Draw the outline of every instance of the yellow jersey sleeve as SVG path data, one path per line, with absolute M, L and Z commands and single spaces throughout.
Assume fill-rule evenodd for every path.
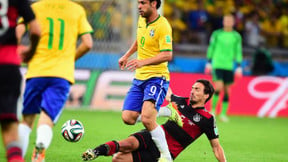
M 93 30 L 87 19 L 86 13 L 84 9 L 82 7 L 81 9 L 81 13 L 79 18 L 79 22 L 78 25 L 79 23 L 79 28 L 78 35 L 82 35 L 88 33 L 92 33 L 93 31 Z
M 164 30 L 160 30 L 159 43 L 160 50 L 161 52 L 164 51 L 172 51 L 172 30 L 169 24 L 163 23 L 162 27 L 160 28 Z

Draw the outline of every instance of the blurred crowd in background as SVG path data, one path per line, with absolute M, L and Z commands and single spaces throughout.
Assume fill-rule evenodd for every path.
M 103 0 L 97 1 L 88 1 L 84 0 L 79 2 L 82 6 L 84 6 L 87 13 L 88 20 L 89 20 L 94 30 L 94 34 L 93 35 L 96 41 L 97 40 L 104 40 L 119 41 L 120 37 L 128 37 L 128 35 L 131 35 L 131 31 L 133 26 L 132 17 L 132 12 L 133 10 L 131 0 L 107 0 L 101 1 Z
M 222 27 L 222 21 L 223 15 L 231 13 L 235 16 L 236 23 L 235 28 L 243 37 L 243 45 L 247 47 L 257 47 L 260 45 L 265 45 L 266 47 L 281 48 L 288 48 L 288 0 L 165 0 L 163 10 L 163 14 L 169 21 L 173 27 L 173 35 L 175 43 L 182 43 L 208 45 L 210 35 L 213 31 Z M 132 12 L 137 12 L 132 5 L 132 1 L 128 0 L 109 0 L 107 1 L 93 1 L 96 3 L 91 3 L 91 1 L 81 1 L 82 5 L 84 5 L 88 16 L 95 31 L 94 36 L 95 40 L 107 40 L 118 41 L 122 38 L 127 39 L 131 33 L 133 25 Z
M 235 16 L 236 23 L 235 28 L 243 37 L 243 46 L 256 47 L 262 44 L 268 47 L 288 48 L 288 0 L 165 0 L 164 15 L 168 18 L 172 25 L 174 30 L 174 40 L 178 43 L 186 43 L 207 44 L 209 40 L 210 35 L 213 31 L 222 27 L 222 19 L 223 15 L 231 13 Z

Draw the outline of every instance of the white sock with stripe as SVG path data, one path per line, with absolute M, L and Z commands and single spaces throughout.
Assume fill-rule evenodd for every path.
M 44 143 L 43 144 L 46 150 L 48 148 L 52 140 L 53 134 L 52 128 L 48 125 L 44 124 L 42 125 L 40 125 L 37 129 L 36 145 L 40 143 Z

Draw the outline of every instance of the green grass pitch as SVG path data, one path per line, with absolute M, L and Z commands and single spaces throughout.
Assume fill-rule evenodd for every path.
M 82 161 L 80 155 L 88 148 L 93 148 L 99 144 L 112 140 L 119 140 L 125 138 L 130 134 L 143 128 L 141 123 L 134 126 L 125 126 L 121 120 L 121 113 L 109 111 L 105 112 L 101 111 L 90 111 L 86 109 L 76 110 L 68 110 L 66 109 L 53 130 L 54 131 L 53 140 L 49 148 L 46 153 L 46 162 L 78 162 Z M 217 123 L 220 135 L 220 141 L 224 149 L 228 162 L 288 162 L 288 118 L 279 118 L 271 119 L 267 118 L 245 117 L 232 116 L 230 123 L 222 123 L 218 121 Z M 205 135 L 203 135 L 183 152 L 180 155 L 174 162 L 189 162 L 193 161 L 202 162 L 208 162 L 217 161 L 214 157 L 210 144 Z M 72 143 L 65 141 L 61 134 L 61 126 L 67 119 L 77 119 L 82 122 L 85 128 L 85 133 L 83 139 L 76 143 Z M 30 162 L 30 159 L 35 140 L 35 128 L 30 137 L 30 145 L 25 160 Z M 5 161 L 5 155 L 1 140 L 0 145 L 0 162 Z M 101 162 L 107 162 L 111 161 L 111 157 L 100 157 L 94 161 Z M 158 118 L 159 123 L 163 123 L 166 118 Z

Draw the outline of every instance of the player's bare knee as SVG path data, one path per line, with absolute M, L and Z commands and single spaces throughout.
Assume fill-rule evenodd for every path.
M 130 125 L 134 125 L 136 122 L 138 115 L 133 114 L 125 112 L 123 112 L 122 115 L 122 119 L 125 124 Z
M 117 154 L 112 157 L 112 162 L 118 162 L 119 161 L 117 157 Z
M 23 118 L 22 124 L 24 124 L 31 128 L 33 128 L 34 123 L 36 116 L 37 115 L 32 114 L 34 115 L 24 115 Z
M 138 146 L 134 143 L 132 142 L 127 142 L 126 141 L 125 146 L 122 147 L 121 152 L 127 153 L 131 152 L 136 149 L 137 149 Z
M 123 122 L 127 125 L 135 125 L 136 121 L 131 121 L 133 120 L 124 121 L 123 119 Z
M 131 118 L 123 117 L 122 115 L 122 119 L 125 124 L 130 125 L 134 125 L 136 122 L 137 121 Z
M 122 154 L 123 153 L 119 152 L 115 154 L 112 158 L 112 162 L 119 162 L 123 161 Z
M 17 121 L 12 120 L 8 119 L 10 120 L 4 120 L 0 121 L 1 127 L 2 130 L 5 131 L 9 130 L 11 126 L 13 123 L 17 123 Z
M 142 115 L 141 118 L 143 124 L 146 128 L 150 128 L 153 124 L 154 120 L 153 122 L 152 118 L 144 115 Z

